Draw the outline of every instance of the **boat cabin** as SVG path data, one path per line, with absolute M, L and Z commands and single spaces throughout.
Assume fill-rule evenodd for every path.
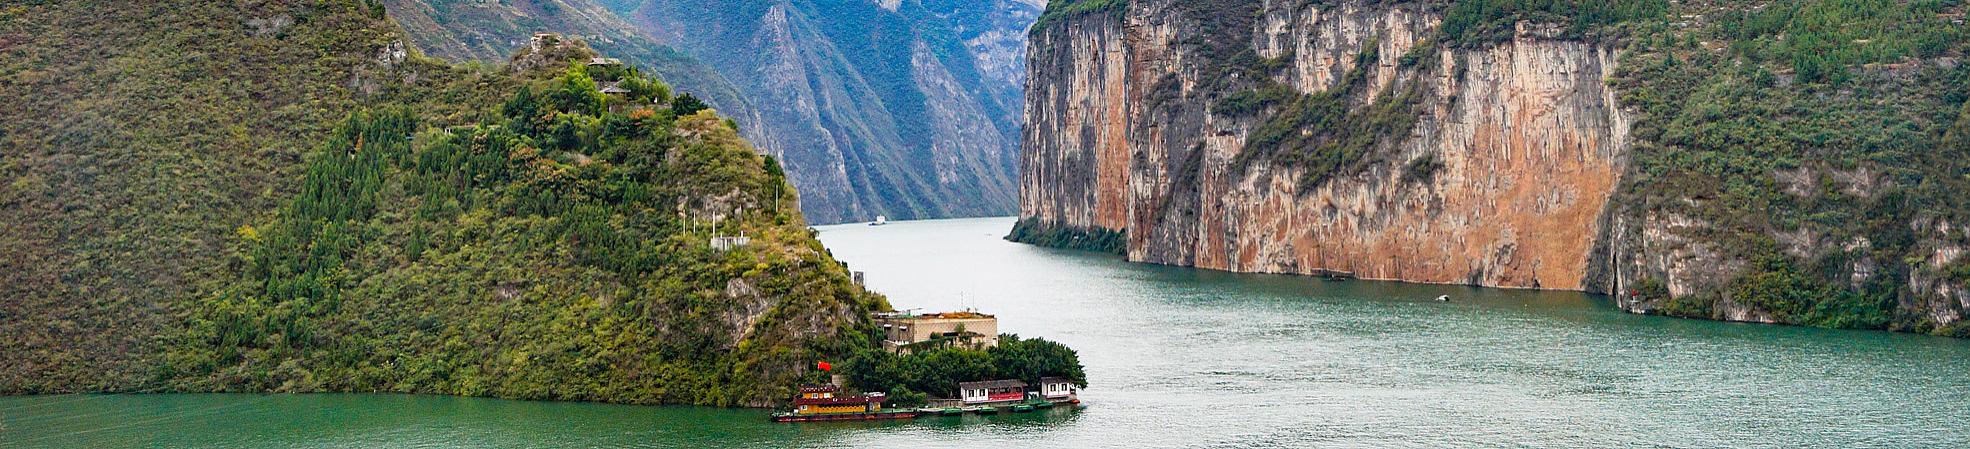
M 802 415 L 811 414 L 847 413 L 871 413 L 880 412 L 885 395 L 879 394 L 872 394 L 853 396 L 835 396 L 840 388 L 832 385 L 804 386 L 800 388 L 801 396 L 794 400 L 794 414 Z
M 1076 394 L 1075 384 L 1069 379 L 1058 377 L 1045 377 L 1040 379 L 1040 392 L 1041 396 L 1048 400 L 1059 399 L 1066 399 L 1073 398 Z
M 960 395 L 963 404 L 968 405 L 1021 401 L 1026 398 L 1026 383 L 1018 380 L 995 380 L 991 381 L 971 382 L 959 383 Z

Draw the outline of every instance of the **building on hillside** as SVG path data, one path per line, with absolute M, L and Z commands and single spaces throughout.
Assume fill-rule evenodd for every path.
M 621 87 L 621 82 L 610 82 L 603 84 L 599 91 L 605 94 L 620 95 L 624 95 L 632 93 L 630 90 Z
M 1018 380 L 991 380 L 993 381 L 965 382 L 959 384 L 959 393 L 963 404 L 970 405 L 1022 401 L 1026 399 L 1026 383 Z
M 1059 377 L 1045 377 L 1040 379 L 1040 389 L 1039 393 L 1046 399 L 1051 400 L 1070 399 L 1074 398 L 1077 393 L 1075 385 L 1071 380 Z
M 587 65 L 592 66 L 618 66 L 623 65 L 622 60 L 615 58 L 595 57 L 590 59 Z
M 997 322 L 995 316 L 969 311 L 922 314 L 881 314 L 876 317 L 877 324 L 884 329 L 885 337 L 883 345 L 886 350 L 898 353 L 906 353 L 921 349 L 953 346 L 978 349 L 994 348 L 998 342 Z
M 821 386 L 803 386 L 800 390 L 801 396 L 794 400 L 794 414 L 804 415 L 813 414 L 846 413 L 873 413 L 880 412 L 885 395 L 879 393 L 854 396 L 835 396 L 840 388 L 833 385 L 823 385 Z

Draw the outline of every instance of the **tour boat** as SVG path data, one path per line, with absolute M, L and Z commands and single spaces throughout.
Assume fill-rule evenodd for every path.
M 882 409 L 882 403 L 887 397 L 882 393 L 873 393 L 850 396 L 835 396 L 840 388 L 832 385 L 801 387 L 800 396 L 793 401 L 794 409 L 790 412 L 774 414 L 771 419 L 774 422 L 808 422 L 910 419 L 919 416 L 921 412 L 913 410 L 902 410 L 886 411 Z
M 799 413 L 781 413 L 773 415 L 772 421 L 777 423 L 806 422 L 855 421 L 902 419 L 910 419 L 918 417 L 921 413 L 914 411 L 890 411 L 888 412 L 864 412 L 803 414 Z
M 875 221 L 869 223 L 869 226 L 882 226 L 888 224 L 887 216 L 878 216 Z

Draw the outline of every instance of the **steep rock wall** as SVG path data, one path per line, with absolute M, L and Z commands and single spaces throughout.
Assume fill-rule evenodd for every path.
M 1130 260 L 1237 271 L 1312 274 L 1342 270 L 1367 278 L 1509 287 L 1583 289 L 1595 235 L 1625 165 L 1628 122 L 1603 81 L 1615 66 L 1612 50 L 1524 28 L 1512 41 L 1483 49 L 1412 49 L 1428 37 L 1440 19 L 1422 5 L 1343 4 L 1300 6 L 1302 2 L 1262 2 L 1232 7 L 1138 0 L 1122 12 L 1082 15 L 1034 33 L 1030 57 L 1021 200 L 1022 216 L 1059 225 L 1127 231 Z M 1261 80 L 1221 79 L 1230 48 L 1285 65 L 1267 72 L 1273 81 L 1304 94 L 1327 92 L 1356 71 L 1367 84 L 1350 89 L 1348 104 L 1355 110 L 1370 109 L 1398 92 L 1416 92 L 1414 125 L 1381 142 L 1352 170 L 1319 183 L 1306 183 L 1304 167 L 1240 159 L 1262 120 L 1214 110 L 1216 100 L 1260 84 Z M 1249 35 L 1232 47 L 1207 43 L 1226 34 Z M 1438 167 L 1425 178 L 1405 174 L 1417 164 Z M 1355 67 L 1357 57 L 1373 45 L 1371 66 Z

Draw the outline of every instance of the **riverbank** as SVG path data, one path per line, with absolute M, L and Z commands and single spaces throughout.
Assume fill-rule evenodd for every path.
M 878 448 L 1351 446 L 1402 448 L 1471 447 L 1744 447 L 1748 448 L 1947 447 L 1970 445 L 1959 418 L 1970 412 L 1970 341 L 1928 336 L 1677 319 L 1622 313 L 1605 297 L 1565 292 L 1517 291 L 1365 281 L 1327 282 L 1302 277 L 1238 274 L 1129 263 L 1110 256 L 1033 247 L 1001 240 L 1012 218 L 821 227 L 821 240 L 896 303 L 937 310 L 989 309 L 1001 318 L 1002 332 L 1045 336 L 1080 350 L 1089 382 L 1086 410 L 902 421 L 781 425 L 768 422 L 769 410 L 524 402 L 442 397 L 349 395 L 263 396 L 203 395 L 113 396 L 114 402 L 77 401 L 68 406 L 29 404 L 74 400 L 69 397 L 0 398 L 0 441 L 32 441 L 23 447 L 340 447 L 385 445 L 448 447 L 874 447 Z

